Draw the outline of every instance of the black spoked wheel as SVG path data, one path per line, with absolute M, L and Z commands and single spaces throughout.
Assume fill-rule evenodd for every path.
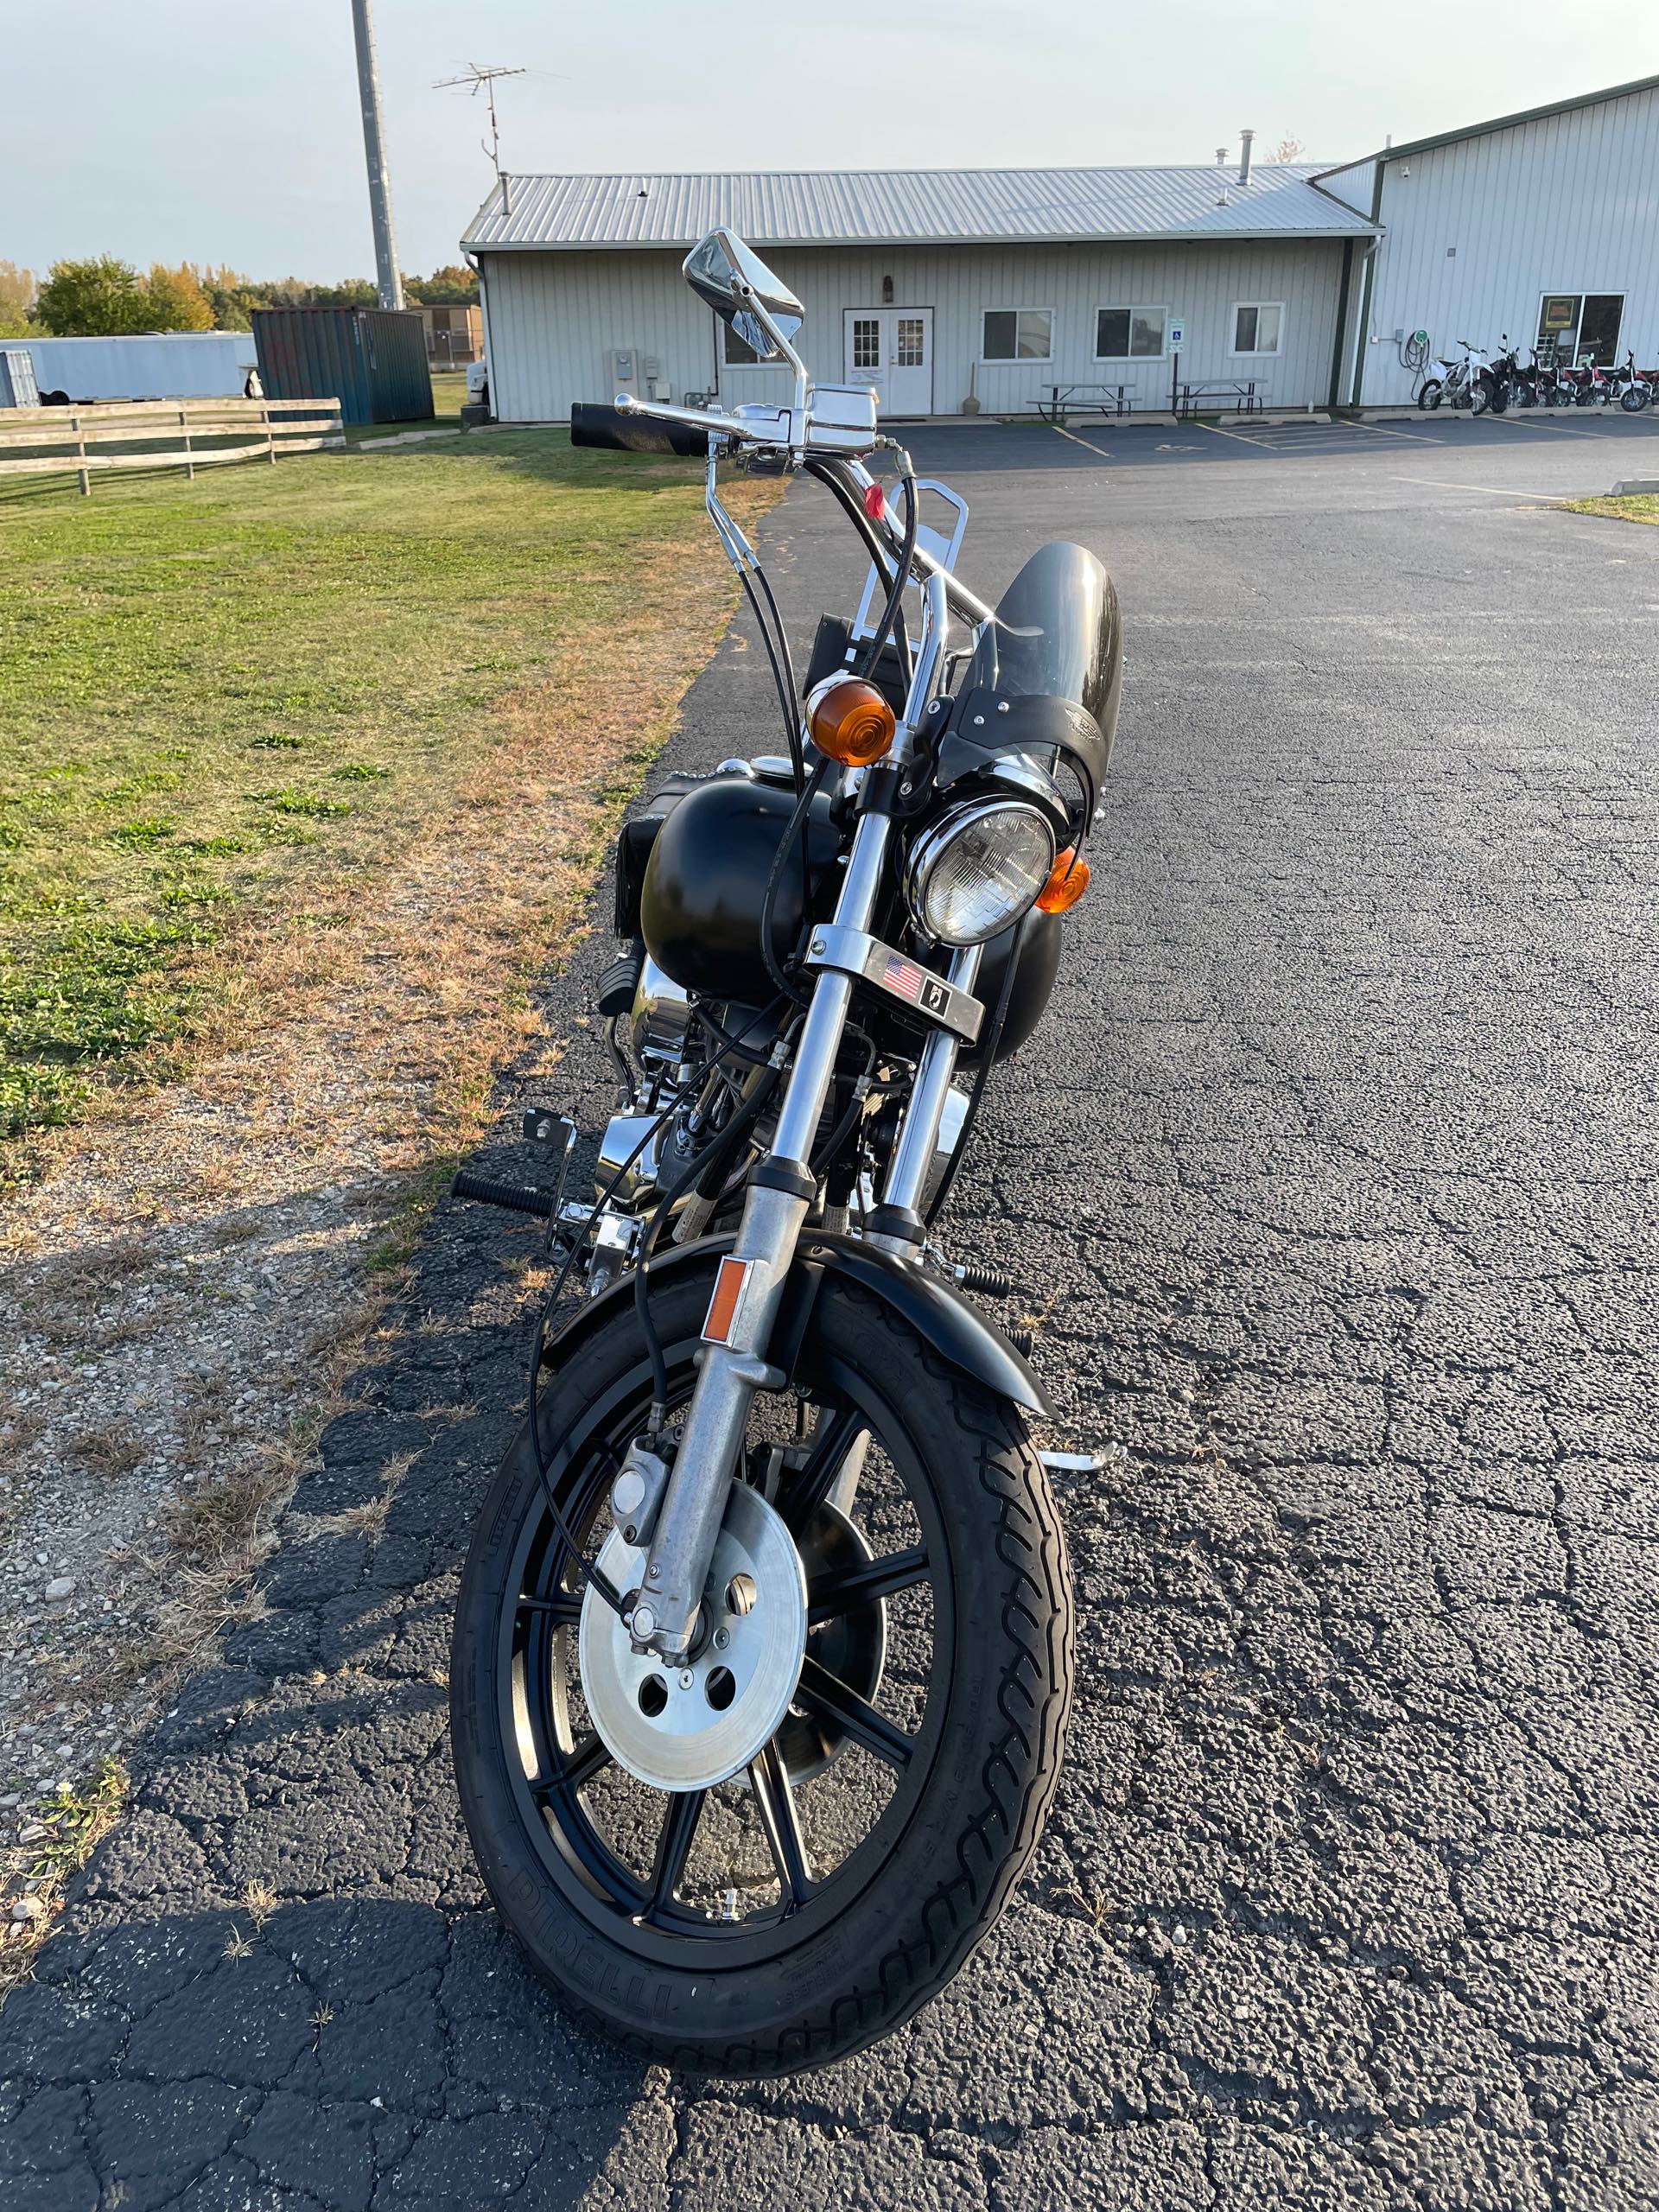
M 938 1991 L 988 1930 L 1035 1843 L 1055 1782 L 1071 1675 L 1071 1594 L 1053 1505 L 1018 1414 L 936 1361 L 911 1331 L 869 1294 L 826 1281 L 791 1393 L 758 1398 L 747 1439 L 741 1520 L 763 1532 L 753 1574 L 717 1573 L 705 1600 L 710 1630 L 700 1658 L 677 1676 L 629 1661 L 622 1707 L 610 1655 L 625 1642 L 556 1528 L 524 1436 L 505 1461 L 478 1522 L 458 1606 L 451 1688 L 455 1759 L 464 1813 L 490 1891 L 537 1970 L 610 2032 L 651 2056 L 698 2070 L 756 2075 L 826 2062 L 883 2034 Z M 540 1414 L 550 1474 L 567 1524 L 590 1560 L 609 1532 L 608 1491 L 621 1455 L 649 1409 L 651 1374 L 630 1313 L 582 1343 L 544 1394 Z M 742 1632 L 775 1599 L 766 1563 L 791 1549 L 805 1589 L 805 1647 L 783 1718 L 739 1772 L 710 1786 L 653 1787 L 632 1770 L 691 1770 L 727 1710 L 745 1696 Z M 689 1401 L 709 1276 L 694 1269 L 652 1294 L 677 1409 Z

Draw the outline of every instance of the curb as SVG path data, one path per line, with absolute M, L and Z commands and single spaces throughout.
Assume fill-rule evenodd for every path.
M 1621 480 L 1614 485 L 1609 496 L 1615 497 L 1659 493 L 1659 477 Z

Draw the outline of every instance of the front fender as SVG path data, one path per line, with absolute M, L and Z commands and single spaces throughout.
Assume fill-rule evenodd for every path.
M 920 1268 L 858 1238 L 812 1231 L 804 1236 L 785 1297 L 784 1326 L 814 1270 L 847 1280 L 888 1305 L 946 1362 L 1001 1397 L 1040 1417 L 1052 1415 L 1052 1402 L 1025 1359 L 999 1329 L 949 1284 Z M 630 1274 L 585 1306 L 544 1348 L 543 1363 L 556 1365 L 588 1335 L 633 1306 L 633 1278 Z M 713 1273 L 713 1262 L 731 1249 L 735 1237 L 726 1234 L 672 1248 L 651 1262 L 648 1276 L 652 1282 L 665 1282 L 701 1268 Z

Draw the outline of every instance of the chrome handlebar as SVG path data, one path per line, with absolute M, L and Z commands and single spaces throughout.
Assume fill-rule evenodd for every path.
M 866 457 L 880 444 L 874 394 L 861 389 L 818 386 L 810 395 L 816 404 L 804 409 L 747 404 L 731 413 L 642 400 L 628 393 L 615 396 L 617 410 L 702 431 L 734 449 L 744 447 L 787 458 L 798 465 L 808 458 L 840 463 L 862 498 L 877 482 L 864 464 Z M 936 574 L 944 579 L 951 612 L 975 627 L 993 620 L 993 609 L 958 580 L 949 567 L 918 544 L 912 556 L 912 573 L 919 583 Z M 902 551 L 904 534 L 885 501 L 880 512 L 870 518 L 884 548 L 896 559 Z

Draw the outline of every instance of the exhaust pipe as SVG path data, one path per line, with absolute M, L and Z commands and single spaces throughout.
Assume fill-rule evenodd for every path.
M 1237 181 L 1241 187 L 1248 186 L 1251 177 L 1253 142 L 1255 134 L 1253 129 L 1243 129 L 1241 132 L 1241 159 Z

